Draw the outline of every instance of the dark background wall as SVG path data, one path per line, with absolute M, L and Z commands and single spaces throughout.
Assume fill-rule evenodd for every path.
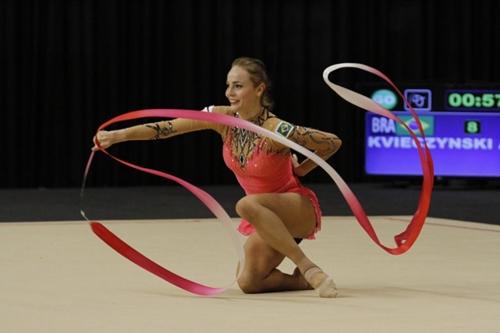
M 500 25 L 498 18 L 500 6 L 495 0 L 393 0 L 389 1 L 325 0 L 302 1 L 158 0 L 54 0 L 40 1 L 4 0 L 0 3 L 0 80 L 1 144 L 0 187 L 78 187 L 96 127 L 109 118 L 128 111 L 146 108 L 181 108 L 198 109 L 211 104 L 224 104 L 225 76 L 233 58 L 244 55 L 261 58 L 267 65 L 273 80 L 277 114 L 292 122 L 337 133 L 344 141 L 344 147 L 330 162 L 347 181 L 364 181 L 362 164 L 363 134 L 363 112 L 347 104 L 326 87 L 321 78 L 323 68 L 338 62 L 361 62 L 382 70 L 397 82 L 450 82 L 454 83 L 499 81 Z M 232 175 L 226 170 L 220 157 L 220 142 L 214 133 L 198 133 L 160 142 L 129 143 L 113 148 L 116 154 L 151 167 L 169 171 L 198 184 L 224 184 L 234 182 Z M 99 155 L 90 181 L 91 185 L 144 185 L 158 183 L 155 179 L 126 170 Z M 334 79 L 350 87 L 372 78 L 354 71 L 344 71 Z M 318 173 L 310 176 L 311 181 L 324 181 L 325 175 Z

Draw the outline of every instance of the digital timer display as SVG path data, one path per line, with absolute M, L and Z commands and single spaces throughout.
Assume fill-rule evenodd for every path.
M 492 111 L 496 112 L 500 111 L 500 90 L 447 90 L 445 93 L 445 101 L 444 105 L 446 110 L 455 110 L 478 111 Z

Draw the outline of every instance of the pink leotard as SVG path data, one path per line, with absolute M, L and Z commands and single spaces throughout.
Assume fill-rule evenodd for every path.
M 295 192 L 307 197 L 311 202 L 315 211 L 316 219 L 316 225 L 314 231 L 306 238 L 311 239 L 315 239 L 315 233 L 320 230 L 321 222 L 321 212 L 318 199 L 313 191 L 303 186 L 293 172 L 293 165 L 290 153 L 279 153 L 267 152 L 263 147 L 266 143 L 266 139 L 261 139 L 248 159 L 244 167 L 241 167 L 237 157 L 232 152 L 232 132 L 230 129 L 224 141 L 223 150 L 223 158 L 228 168 L 232 170 L 246 194 Z M 256 230 L 248 221 L 242 219 L 237 230 L 244 235 L 249 235 Z

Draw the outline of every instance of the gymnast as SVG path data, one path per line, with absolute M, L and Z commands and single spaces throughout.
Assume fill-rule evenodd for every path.
M 103 149 L 124 141 L 163 139 L 195 131 L 210 129 L 220 134 L 223 142 L 223 158 L 228 168 L 232 170 L 246 194 L 236 205 L 236 212 L 242 219 L 237 230 L 247 236 L 244 247 L 245 264 L 237 281 L 243 293 L 256 293 L 315 289 L 320 297 L 336 297 L 337 291 L 334 280 L 308 258 L 299 246 L 302 239 L 314 239 L 321 226 L 321 213 L 318 200 L 314 192 L 301 184 L 298 178 L 307 174 L 317 166 L 313 161 L 306 159 L 300 162 L 287 146 L 247 130 L 210 122 L 177 118 L 177 119 L 149 123 L 111 131 L 100 130 L 95 137 Z M 253 58 L 244 57 L 235 59 L 227 75 L 226 96 L 230 105 L 206 107 L 203 111 L 223 114 L 243 119 L 283 136 L 307 148 L 326 160 L 340 148 L 341 140 L 334 134 L 292 124 L 281 119 L 272 113 L 273 102 L 269 92 L 270 82 L 263 62 Z M 297 266 L 292 274 L 285 274 L 277 268 L 286 256 Z M 98 149 L 96 144 L 93 149 Z

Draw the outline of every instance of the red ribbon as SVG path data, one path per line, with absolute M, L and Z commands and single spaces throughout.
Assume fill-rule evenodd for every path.
M 382 244 L 361 205 L 354 194 L 343 180 L 332 167 L 318 156 L 301 146 L 275 133 L 238 118 L 219 114 L 202 112 L 190 110 L 168 109 L 158 109 L 134 111 L 120 115 L 102 124 L 97 131 L 102 130 L 112 124 L 123 121 L 142 118 L 183 118 L 208 121 L 223 124 L 227 126 L 237 126 L 275 140 L 308 157 L 325 170 L 336 183 L 360 225 L 375 243 L 390 254 L 396 255 L 404 253 L 410 249 L 418 237 L 425 221 L 429 209 L 433 183 L 433 168 L 431 154 L 426 144 L 421 144 L 412 130 L 402 121 L 391 113 L 368 98 L 343 87 L 331 83 L 328 79 L 328 74 L 339 68 L 346 67 L 352 67 L 366 70 L 383 78 L 392 85 L 404 100 L 403 95 L 386 76 L 375 69 L 362 64 L 341 64 L 328 67 L 324 73 L 325 82 L 342 97 L 350 102 L 367 110 L 381 114 L 396 121 L 408 130 L 417 147 L 423 173 L 423 182 L 417 210 L 407 228 L 401 233 L 395 236 L 396 248 L 391 248 Z M 220 293 L 226 289 L 210 287 L 187 279 L 172 272 L 154 262 L 130 246 L 97 221 L 89 221 L 93 232 L 107 244 L 120 254 L 139 266 L 153 274 L 183 289 L 198 295 L 212 295 Z M 214 214 L 218 219 L 229 226 L 231 219 L 217 201 L 207 193 L 199 188 L 175 176 L 156 170 L 142 167 L 120 159 L 112 155 L 96 143 L 100 151 L 117 161 L 129 167 L 173 181 L 183 186 L 201 200 Z M 93 152 L 88 160 L 83 179 L 82 196 L 93 157 Z M 424 136 L 423 127 L 416 113 L 410 108 L 422 136 Z M 239 244 L 237 248 L 240 259 L 240 268 L 244 264 L 243 252 Z M 81 214 L 86 218 L 83 209 Z M 235 237 L 232 241 L 238 242 Z

